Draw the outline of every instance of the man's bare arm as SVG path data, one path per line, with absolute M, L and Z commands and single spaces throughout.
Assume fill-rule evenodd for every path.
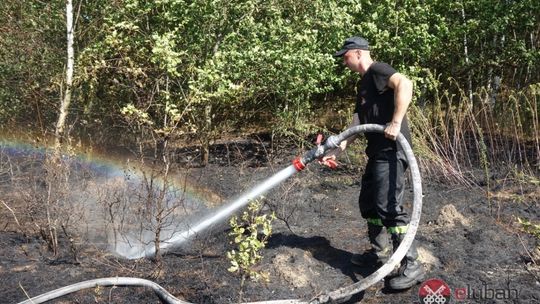
M 390 138 L 388 139 L 396 140 L 397 136 L 400 131 L 402 122 L 412 98 L 413 88 L 412 82 L 408 78 L 403 75 L 399 73 L 394 73 L 390 78 L 388 84 L 390 88 L 394 89 L 394 97 L 395 107 L 393 115 L 392 120 L 387 126 L 385 130 L 385 137 Z

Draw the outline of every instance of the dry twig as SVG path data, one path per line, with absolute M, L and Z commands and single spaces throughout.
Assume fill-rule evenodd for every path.
M 19 221 L 18 220 L 14 211 L 9 207 L 5 201 L 1 200 L 0 199 L 0 203 L 1 201 L 2 203 L 11 213 L 12 214 L 15 221 L 18 226 L 21 226 Z

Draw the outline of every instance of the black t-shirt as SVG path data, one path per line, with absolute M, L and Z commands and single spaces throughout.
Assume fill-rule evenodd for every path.
M 376 124 L 385 125 L 391 121 L 394 113 L 395 104 L 394 103 L 394 90 L 388 86 L 389 78 L 397 71 L 386 63 L 374 62 L 368 69 L 362 78 L 357 89 L 357 98 L 356 102 L 355 113 L 358 113 L 361 124 Z M 372 157 L 383 151 L 395 151 L 402 150 L 401 146 L 395 141 L 385 138 L 383 133 L 366 133 L 368 144 L 366 150 L 367 157 Z M 401 125 L 401 132 L 405 137 L 410 144 L 411 138 L 407 118 L 405 115 Z

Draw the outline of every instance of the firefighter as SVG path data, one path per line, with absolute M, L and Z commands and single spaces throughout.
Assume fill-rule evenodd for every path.
M 366 153 L 369 159 L 362 177 L 359 204 L 361 215 L 367 221 L 369 241 L 372 247 L 369 251 L 362 254 L 353 255 L 351 262 L 359 266 L 382 264 L 387 260 L 391 253 L 389 235 L 396 250 L 407 231 L 410 218 L 403 205 L 404 183 L 404 175 L 408 165 L 403 149 L 395 140 L 400 131 L 411 144 L 411 137 L 406 115 L 407 108 L 411 101 L 413 89 L 411 81 L 388 64 L 374 61 L 371 56 L 369 42 L 360 36 L 346 39 L 341 49 L 334 54 L 335 57 L 341 57 L 345 65 L 352 71 L 360 74 L 361 78 L 358 86 L 355 109 L 350 127 L 362 124 L 377 124 L 386 125 L 384 133 L 366 133 L 367 142 Z M 408 289 L 425 279 L 425 271 L 418 257 L 416 242 L 413 243 L 402 261 L 397 275 L 387 281 L 389 288 L 396 290 Z M 323 164 L 330 165 L 354 141 L 356 135 L 343 141 L 339 147 L 329 152 L 322 160 Z

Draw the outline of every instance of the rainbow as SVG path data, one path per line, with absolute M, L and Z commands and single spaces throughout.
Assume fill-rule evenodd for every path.
M 129 251 L 138 250 L 153 240 L 152 229 L 154 223 L 152 217 L 153 206 L 150 197 L 155 198 L 154 194 L 149 192 L 148 185 L 152 185 L 154 190 L 166 193 L 162 207 L 170 209 L 167 221 L 167 229 L 162 229 L 163 241 L 165 242 L 180 230 L 190 223 L 189 217 L 199 217 L 209 209 L 217 206 L 223 202 L 222 198 L 210 190 L 191 181 L 188 175 L 177 172 L 168 175 L 166 182 L 159 172 L 159 168 L 145 165 L 132 156 L 97 153 L 94 149 L 80 145 L 74 148 L 70 148 L 68 153 L 62 154 L 62 158 L 69 167 L 75 181 L 69 190 L 70 195 L 69 200 L 72 208 L 84 215 L 79 230 L 92 232 L 85 238 L 95 243 L 107 244 L 107 248 L 118 255 L 129 257 Z M 31 161 L 38 166 L 43 166 L 46 157 L 52 153 L 52 146 L 44 141 L 26 141 L 6 137 L 0 139 L 0 168 L 8 165 Z

